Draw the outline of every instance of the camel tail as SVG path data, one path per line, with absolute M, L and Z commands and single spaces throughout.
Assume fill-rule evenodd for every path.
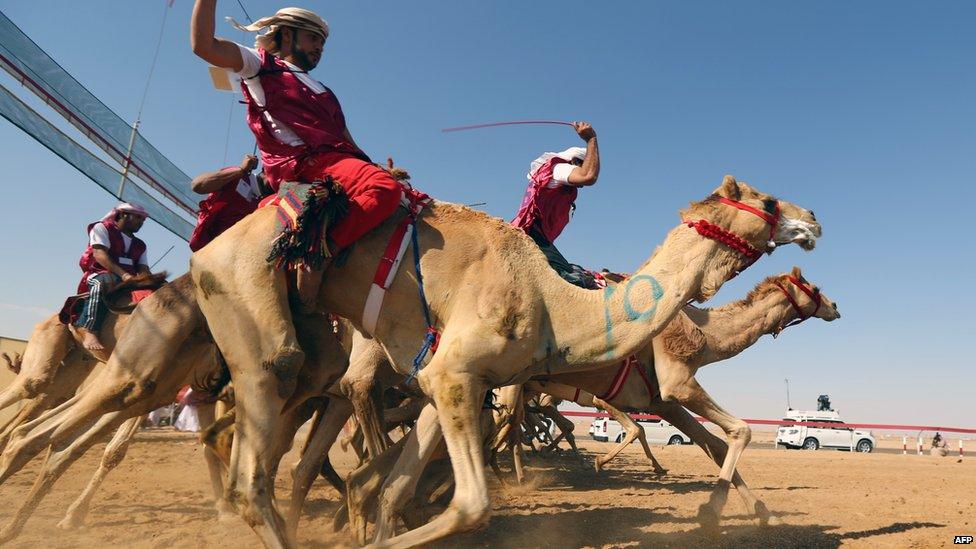
M 202 392 L 206 394 L 214 400 L 218 399 L 231 380 L 229 368 L 219 348 L 214 344 L 214 358 L 217 368 L 202 379 L 196 379 L 193 390 Z

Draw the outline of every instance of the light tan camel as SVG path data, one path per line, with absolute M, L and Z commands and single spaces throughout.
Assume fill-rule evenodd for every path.
M 529 381 L 527 389 L 545 391 L 587 406 L 612 406 L 621 410 L 657 413 L 683 431 L 705 450 L 721 468 L 718 483 L 708 503 L 700 508 L 699 520 L 708 528 L 717 527 L 726 500 L 729 484 L 735 484 L 750 510 L 763 522 L 769 521 L 769 513 L 765 506 L 753 496 L 735 470 L 736 463 L 750 440 L 751 431 L 747 424 L 721 408 L 698 383 L 694 376 L 700 367 L 738 355 L 765 334 L 776 335 L 792 323 L 811 317 L 831 321 L 840 317 L 836 304 L 803 278 L 801 271 L 795 267 L 791 273 L 770 277 L 759 283 L 744 299 L 718 308 L 702 309 L 688 306 L 653 341 L 652 345 L 638 353 L 636 368 L 653 371 L 653 375 L 629 375 L 622 383 L 618 392 L 606 402 L 593 394 L 606 395 L 618 381 L 616 368 L 551 376 L 548 381 Z M 728 440 L 728 445 L 707 431 L 682 409 L 675 411 L 668 406 L 669 401 L 680 404 L 722 428 Z M 627 445 L 626 440 L 601 460 L 606 463 Z
M 432 317 L 441 334 L 439 349 L 417 376 L 422 389 L 433 399 L 437 414 L 420 414 L 418 429 L 440 415 L 457 487 L 449 509 L 429 523 L 389 542 L 394 546 L 414 546 L 482 526 L 490 516 L 478 415 L 486 388 L 522 381 L 540 373 L 560 373 L 618 362 L 647 345 L 688 300 L 711 298 L 725 280 L 775 245 L 795 242 L 811 249 L 821 229 L 809 211 L 757 191 L 727 176 L 713 196 L 682 211 L 683 221 L 636 274 L 612 291 L 588 291 L 573 287 L 558 277 L 531 239 L 506 223 L 461 206 L 435 202 L 422 213 L 418 226 L 421 260 Z M 295 388 L 294 378 L 304 359 L 292 322 L 284 275 L 265 261 L 278 232 L 276 211 L 264 207 L 234 226 L 192 257 L 191 268 L 201 307 L 216 341 L 226 357 L 234 379 L 238 410 L 237 432 L 228 480 L 246 521 L 270 548 L 287 545 L 283 523 L 272 502 L 273 445 L 281 416 Z M 402 212 L 359 240 L 340 266 L 329 266 L 319 302 L 328 310 L 356 322 L 362 312 L 375 267 Z M 417 281 L 409 269 L 400 269 L 390 287 L 374 334 L 399 372 L 406 373 L 427 330 L 417 299 Z
M 125 336 L 118 341 L 106 367 L 95 381 L 70 400 L 18 429 L 27 434 L 9 446 L 0 459 L 0 481 L 4 481 L 49 444 L 52 449 L 34 487 L 12 522 L 0 532 L 0 541 L 9 540 L 19 532 L 36 503 L 49 491 L 54 481 L 104 433 L 132 417 L 139 416 L 161 405 L 171 402 L 179 387 L 212 371 L 214 364 L 214 349 L 198 309 L 189 276 L 185 276 L 165 286 L 141 303 L 131 316 Z M 302 392 L 295 392 L 296 404 L 281 418 L 286 424 L 297 406 L 309 396 L 321 394 L 322 386 L 330 384 L 345 370 L 347 362 L 335 339 L 318 318 L 308 322 L 303 315 L 295 318 L 299 336 L 307 353 L 308 367 L 299 371 L 295 382 L 302 384 Z M 282 438 L 268 451 L 284 453 L 291 443 L 286 430 L 281 430 Z

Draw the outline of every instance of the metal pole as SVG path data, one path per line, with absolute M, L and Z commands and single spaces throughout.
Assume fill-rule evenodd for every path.
M 129 171 L 131 163 L 131 156 L 140 123 L 139 118 L 133 124 L 124 164 L 119 189 L 117 195 L 120 200 L 124 200 L 122 196 Z
M 903 455 L 907 455 L 907 436 L 903 436 Z
M 785 380 L 787 400 L 787 410 L 791 410 L 790 398 L 789 387 L 789 380 L 787 377 Z
M 167 251 L 158 258 L 156 262 L 155 262 L 148 268 L 151 270 L 173 249 L 174 249 L 175 245 L 172 245 Z

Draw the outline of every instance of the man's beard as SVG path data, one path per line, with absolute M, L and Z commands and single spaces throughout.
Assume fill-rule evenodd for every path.
M 317 63 L 313 63 L 308 54 L 303 50 L 297 47 L 293 46 L 292 51 L 292 57 L 297 61 L 299 66 L 306 71 L 314 69 Z

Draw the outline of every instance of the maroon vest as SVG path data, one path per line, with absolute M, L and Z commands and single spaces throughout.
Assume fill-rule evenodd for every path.
M 227 184 L 218 191 L 209 194 L 207 198 L 200 202 L 197 224 L 189 240 L 190 250 L 196 251 L 206 245 L 220 234 L 254 211 L 258 205 L 260 198 L 251 199 L 238 192 L 240 181 Z
M 131 243 L 128 250 L 126 250 L 122 232 L 113 220 L 105 220 L 89 224 L 87 230 L 89 236 L 96 223 L 102 223 L 108 230 L 110 246 L 107 252 L 112 260 L 128 273 L 135 275 L 138 271 L 138 261 L 147 249 L 144 242 L 135 236 L 131 236 Z M 88 292 L 87 283 L 90 276 L 109 271 L 100 265 L 94 256 L 93 249 L 90 244 L 79 260 L 79 265 L 84 273 L 78 287 L 78 293 Z
M 288 65 L 264 50 L 259 49 L 262 64 L 258 74 L 251 78 L 259 78 L 265 97 L 265 106 L 259 106 L 250 95 L 247 87 L 243 81 L 241 85 L 247 106 L 247 122 L 255 136 L 261 153 L 265 177 L 271 187 L 276 191 L 282 181 L 294 180 L 304 161 L 313 154 L 323 152 L 344 152 L 369 162 L 368 156 L 345 138 L 346 124 L 340 104 L 332 91 L 327 88 L 325 92 L 317 94 L 303 84 Z M 280 142 L 274 135 L 269 121 L 263 116 L 264 111 L 285 125 L 305 143 L 297 147 Z
M 578 190 L 575 186 L 561 185 L 554 188 L 546 187 L 552 179 L 553 168 L 557 165 L 570 162 L 557 157 L 553 157 L 540 167 L 535 173 L 527 188 L 519 210 L 511 223 L 527 232 L 535 225 L 546 239 L 551 243 L 559 236 L 569 221 L 571 211 L 578 194 Z

